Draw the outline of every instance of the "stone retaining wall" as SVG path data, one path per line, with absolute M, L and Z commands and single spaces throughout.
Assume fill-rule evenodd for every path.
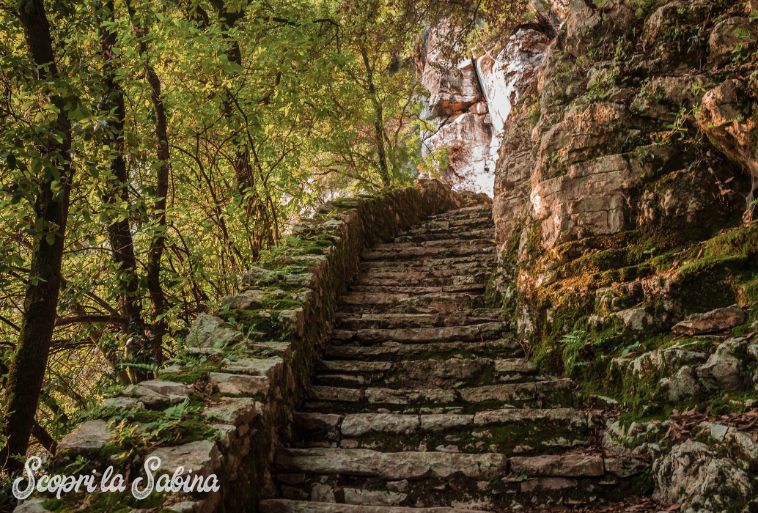
M 129 477 L 144 475 L 143 462 L 151 455 L 161 456 L 162 469 L 171 474 L 181 464 L 195 475 L 217 474 L 221 484 L 220 492 L 191 495 L 153 494 L 143 502 L 132 498 L 129 487 L 121 494 L 96 494 L 74 500 L 33 499 L 16 508 L 16 512 L 83 511 L 133 512 L 142 510 L 201 513 L 255 511 L 258 500 L 271 490 L 269 467 L 278 438 L 288 436 L 293 409 L 301 400 L 320 349 L 329 334 L 338 297 L 356 271 L 363 248 L 388 239 L 421 219 L 462 205 L 465 200 L 438 181 L 423 181 L 410 188 L 389 190 L 376 195 L 337 200 L 321 208 L 311 219 L 296 226 L 283 245 L 270 251 L 243 277 L 242 293 L 223 299 L 214 311 L 197 316 L 177 359 L 154 379 L 126 387 L 105 402 L 59 444 L 59 454 L 49 467 L 54 473 L 89 473 L 93 465 L 101 471 L 110 464 Z

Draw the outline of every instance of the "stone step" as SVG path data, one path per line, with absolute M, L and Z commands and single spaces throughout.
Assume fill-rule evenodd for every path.
M 430 216 L 429 219 L 434 219 L 456 217 L 470 215 L 479 215 L 492 217 L 492 204 L 487 204 L 485 205 L 478 205 L 451 210 Z
M 451 256 L 453 257 L 440 256 L 427 257 L 417 260 L 373 260 L 361 261 L 359 265 L 360 274 L 373 272 L 377 270 L 383 271 L 406 272 L 421 272 L 426 273 L 443 268 L 455 271 L 459 274 L 466 274 L 472 272 L 481 272 L 493 269 L 496 262 L 496 256 L 495 251 L 471 255 Z
M 467 284 L 457 284 L 432 286 L 424 284 L 423 286 L 419 285 L 410 286 L 406 280 L 405 285 L 391 284 L 358 284 L 350 286 L 350 292 L 383 293 L 424 294 L 445 293 L 483 293 L 486 288 L 486 282 L 482 280 Z
M 276 468 L 282 472 L 327 475 L 340 475 L 370 477 L 376 477 L 387 481 L 421 479 L 427 477 L 449 478 L 457 475 L 480 480 L 497 479 L 507 474 L 508 458 L 501 454 L 491 453 L 472 454 L 435 452 L 405 452 L 389 453 L 364 449 L 345 449 L 323 448 L 293 449 L 278 449 L 275 459 Z
M 576 401 L 573 382 L 569 379 L 548 379 L 537 381 L 495 384 L 456 388 L 401 388 L 346 386 L 341 387 L 315 385 L 308 390 L 308 400 L 305 405 L 308 410 L 334 413 L 351 412 L 361 412 L 450 413 L 454 412 L 463 413 L 481 411 L 487 409 L 523 405 L 531 401 L 531 407 L 562 406 L 572 406 Z
M 410 244 L 396 244 L 381 248 L 377 248 L 363 252 L 362 257 L 364 261 L 385 261 L 408 260 L 417 261 L 421 259 L 446 259 L 459 257 L 480 256 L 496 256 L 496 247 L 490 241 L 485 241 L 485 244 L 466 244 L 462 242 L 455 246 L 421 246 Z
M 391 506 L 372 506 L 326 502 L 303 501 L 280 499 L 268 499 L 260 502 L 260 513 L 488 513 L 483 511 L 468 509 L 443 507 L 421 508 L 414 508 Z
M 472 341 L 480 341 L 501 338 L 508 326 L 504 323 L 498 321 L 470 325 L 441 327 L 378 329 L 371 328 L 355 330 L 335 329 L 332 334 L 332 344 L 338 344 L 357 343 L 363 345 L 367 345 L 389 341 L 416 343 L 429 342 Z
M 410 250 L 422 248 L 452 248 L 476 246 L 495 248 L 494 238 L 491 236 L 472 239 L 460 239 L 456 233 L 456 238 L 440 239 L 434 239 L 429 241 L 409 242 L 395 242 L 381 243 L 374 246 L 373 249 L 378 251 L 385 250 L 391 250 L 395 251 L 404 250 Z
M 445 232 L 450 236 L 461 231 L 472 231 L 482 229 L 489 229 L 494 231 L 494 223 L 491 218 L 481 217 L 468 218 L 464 217 L 462 218 L 438 219 L 431 219 L 420 224 L 400 234 L 402 236 L 424 235 L 425 234 Z
M 482 342 L 449 342 L 418 344 L 407 344 L 395 342 L 390 342 L 369 346 L 333 345 L 327 345 L 324 350 L 324 357 L 334 359 L 388 360 L 390 361 L 401 360 L 439 358 L 451 358 L 455 356 L 506 357 L 518 357 L 523 356 L 523 349 L 517 341 L 511 338 L 503 338 L 497 340 Z
M 564 450 L 587 444 L 593 428 L 589 413 L 568 408 L 540 409 L 507 408 L 499 410 L 490 410 L 469 414 L 435 414 L 363 413 L 342 415 L 307 412 L 297 412 L 294 419 L 295 431 L 295 443 L 300 447 L 332 447 L 373 449 L 387 452 L 418 451 L 462 452 L 466 453 L 485 452 L 494 452 L 507 455 L 544 453 L 549 451 Z
M 319 364 L 315 378 L 315 383 L 321 385 L 341 386 L 353 384 L 364 385 L 381 385 L 392 388 L 420 386 L 426 384 L 442 387 L 491 384 L 523 381 L 536 373 L 536 366 L 527 360 L 522 358 L 506 359 L 495 359 L 478 357 L 472 358 L 455 357 L 450 359 L 414 360 L 406 360 L 393 362 L 383 361 L 343 360 L 322 360 Z
M 384 452 L 362 449 L 309 448 L 280 450 L 276 457 L 278 473 L 276 477 L 284 496 L 295 499 L 363 505 L 417 507 L 450 506 L 498 511 L 523 511 L 524 505 L 548 504 L 562 500 L 571 504 L 594 503 L 598 496 L 623 496 L 635 488 L 635 479 L 625 480 L 614 474 L 601 454 L 589 452 L 509 458 L 497 453 L 472 454 L 445 452 Z
M 414 327 L 455 326 L 460 326 L 490 322 L 495 322 L 499 320 L 500 311 L 495 309 L 482 309 L 469 315 L 444 315 L 435 313 L 429 314 L 405 314 L 401 313 L 385 314 L 357 314 L 340 312 L 336 314 L 335 326 L 340 329 L 356 330 L 361 329 L 384 329 Z
M 367 292 L 349 292 L 342 295 L 340 303 L 340 311 L 344 312 L 379 313 L 434 313 L 443 314 L 460 313 L 465 314 L 484 306 L 484 300 L 482 294 L 469 292 L 417 294 L 394 292 L 390 293 L 384 292 L 371 293 Z
M 405 243 L 406 242 L 421 242 L 443 240 L 450 240 L 451 233 L 447 230 L 442 230 L 438 231 L 433 231 L 411 234 L 405 233 L 397 236 L 393 242 Z M 468 231 L 456 230 L 455 236 L 458 240 L 489 239 L 494 236 L 494 227 L 485 227 L 483 228 L 476 228 Z
M 396 272 L 392 271 L 378 272 L 370 272 L 360 276 L 353 282 L 352 288 L 359 286 L 404 287 L 444 287 L 474 285 L 485 285 L 491 273 L 489 270 L 481 270 L 475 273 L 470 272 L 456 275 L 452 274 L 445 275 L 432 271 L 428 274 L 421 272 Z
M 398 263 L 392 266 L 379 266 L 379 262 L 362 262 L 363 271 L 357 276 L 357 284 L 363 280 L 384 279 L 394 279 L 401 283 L 408 284 L 411 279 L 413 283 L 426 279 L 433 279 L 448 278 L 454 282 L 467 277 L 483 275 L 488 276 L 491 272 L 491 268 L 480 264 L 478 260 L 459 263 L 455 266 L 445 267 L 437 267 L 429 266 L 417 269 L 407 268 L 406 263 Z

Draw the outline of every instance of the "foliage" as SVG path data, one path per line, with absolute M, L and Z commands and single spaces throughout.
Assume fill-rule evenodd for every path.
M 150 374 L 175 352 L 195 315 L 215 300 L 238 291 L 237 276 L 283 239 L 290 222 L 317 210 L 325 201 L 350 193 L 373 191 L 413 181 L 419 164 L 420 89 L 412 55 L 422 28 L 445 15 L 483 19 L 493 28 L 504 13 L 522 12 L 525 2 L 444 3 L 395 0 L 170 1 L 88 0 L 81 2 L 45 2 L 59 80 L 40 81 L 15 7 L 3 4 L 0 14 L 0 341 L 4 376 L 13 359 L 15 343 L 25 322 L 24 290 L 38 279 L 30 270 L 35 235 L 54 232 L 58 227 L 41 226 L 36 206 L 43 183 L 50 182 L 54 195 L 59 188 L 61 156 L 49 151 L 45 141 L 62 137 L 53 128 L 60 114 L 71 123 L 73 180 L 61 275 L 61 289 L 38 420 L 55 438 L 66 431 L 69 417 L 118 381 L 123 384 Z M 133 265 L 120 258 L 112 235 L 119 226 L 132 247 Z M 133 350 L 149 343 L 156 348 L 152 354 Z M 119 158 L 126 164 L 125 177 L 116 173 Z M 119 96 L 123 98 L 123 113 L 117 109 Z

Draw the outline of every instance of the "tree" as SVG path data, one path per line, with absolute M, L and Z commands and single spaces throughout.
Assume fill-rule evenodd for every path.
M 145 361 L 148 353 L 145 341 L 146 326 L 142 314 L 138 273 L 131 228 L 129 182 L 125 154 L 125 140 L 124 127 L 126 114 L 125 109 L 124 93 L 117 78 L 118 61 L 116 55 L 115 9 L 113 0 L 105 0 L 101 5 L 102 19 L 99 27 L 101 51 L 103 62 L 103 81 L 104 89 L 101 109 L 109 117 L 110 129 L 105 132 L 104 145 L 111 148 L 112 156 L 110 166 L 110 174 L 106 176 L 105 185 L 104 202 L 109 208 L 111 220 L 107 228 L 111 249 L 115 263 L 121 306 L 128 325 L 131 349 L 130 359 L 137 361 Z M 132 379 L 136 381 L 140 372 Z
M 8 439 L 1 458 L 7 468 L 14 470 L 20 468 L 22 464 L 17 458 L 25 454 L 33 428 L 52 338 L 61 283 L 61 266 L 72 181 L 71 150 L 71 126 L 67 111 L 69 106 L 61 94 L 53 90 L 50 94 L 49 110 L 53 113 L 48 137 L 41 144 L 39 150 L 40 163 L 35 178 L 38 188 L 34 206 L 34 243 L 24 302 L 24 313 L 17 346 L 9 371 L 4 426 Z M 39 80 L 54 83 L 60 79 L 54 56 L 50 26 L 41 0 L 25 0 L 18 3 L 18 14 L 33 62 L 36 66 Z

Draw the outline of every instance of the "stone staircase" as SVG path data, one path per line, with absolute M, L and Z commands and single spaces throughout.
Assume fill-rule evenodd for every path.
M 490 206 L 475 206 L 436 215 L 390 242 L 366 251 L 356 281 L 342 299 L 333 336 L 324 353 L 307 400 L 295 417 L 295 432 L 289 446 L 278 448 L 274 464 L 278 498 L 261 501 L 262 513 L 438 513 L 527 510 L 548 504 L 586 504 L 600 499 L 610 500 L 634 493 L 641 482 L 639 465 L 605 456 L 595 445 L 599 423 L 593 414 L 580 408 L 573 381 L 542 376 L 524 356 L 521 346 L 498 317 L 498 311 L 484 306 L 485 282 L 496 261 Z

